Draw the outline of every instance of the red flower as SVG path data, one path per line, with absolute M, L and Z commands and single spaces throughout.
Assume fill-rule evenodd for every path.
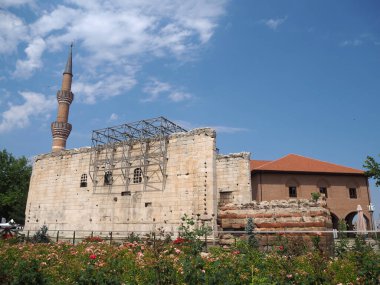
M 186 240 L 180 237 L 178 237 L 172 242 L 175 244 L 180 244 L 185 242 Z
M 279 250 L 283 251 L 284 250 L 284 246 L 282 245 L 280 245 L 279 248 Z
M 232 254 L 236 255 L 240 254 L 240 251 L 236 250 L 237 251 L 233 251 Z
M 91 254 L 89 257 L 89 258 L 94 260 L 95 258 L 96 260 L 96 255 L 95 254 Z

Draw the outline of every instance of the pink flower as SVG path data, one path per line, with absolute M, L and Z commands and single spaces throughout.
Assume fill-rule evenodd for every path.
M 236 255 L 241 253 L 239 252 L 241 251 L 235 250 L 237 251 L 233 251 L 232 254 Z
M 88 257 L 93 260 L 96 259 L 96 255 L 94 254 L 92 254 Z
M 176 248 L 175 249 L 175 253 L 177 254 L 181 253 L 181 250 L 180 250 Z

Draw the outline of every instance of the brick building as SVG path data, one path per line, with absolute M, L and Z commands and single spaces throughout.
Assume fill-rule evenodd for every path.
M 345 219 L 351 230 L 353 226 L 353 220 L 357 212 L 356 211 L 358 205 L 362 206 L 368 227 L 370 228 L 372 218 L 368 209 L 370 202 L 370 195 L 367 177 L 362 170 L 351 168 L 317 160 L 293 154 L 291 154 L 273 161 L 251 160 L 252 199 L 259 201 L 267 201 L 274 200 L 298 198 L 310 199 L 312 192 L 319 192 L 325 196 L 328 208 L 330 209 L 334 228 L 337 228 L 338 220 Z

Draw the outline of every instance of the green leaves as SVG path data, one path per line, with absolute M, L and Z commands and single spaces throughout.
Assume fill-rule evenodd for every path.
M 18 223 L 23 224 L 25 219 L 25 208 L 29 186 L 29 182 L 32 171 L 32 168 L 25 157 L 16 158 L 5 150 L 0 152 L 0 217 L 4 217 L 8 220 L 12 218 Z
M 367 169 L 366 174 L 368 176 L 376 180 L 376 186 L 380 187 L 380 165 L 373 157 L 369 156 L 367 156 L 367 158 L 364 163 L 363 167 Z

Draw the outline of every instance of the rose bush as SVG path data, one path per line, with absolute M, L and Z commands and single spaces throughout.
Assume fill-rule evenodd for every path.
M 92 242 L 88 239 L 76 245 L 66 243 L 28 244 L 11 244 L 8 240 L 0 241 L 0 284 L 233 284 L 372 284 L 378 284 L 380 271 L 380 254 L 358 239 L 353 249 L 338 257 L 328 257 L 316 249 L 300 255 L 287 255 L 286 245 L 267 253 L 258 251 L 244 241 L 237 242 L 236 247 L 226 248 L 214 247 L 208 252 L 200 252 L 196 254 L 190 249 L 192 241 L 188 239 L 184 242 L 165 241 L 157 238 L 148 240 L 128 242 L 118 245 L 107 243 L 96 239 Z

